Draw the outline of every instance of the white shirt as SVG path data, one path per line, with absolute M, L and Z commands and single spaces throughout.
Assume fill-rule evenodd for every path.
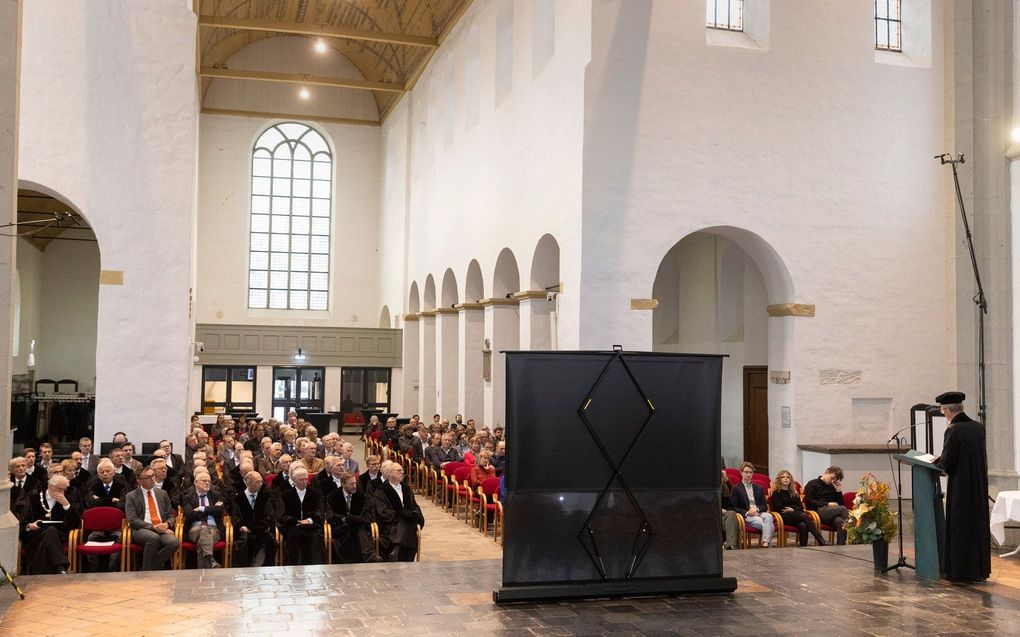
M 306 490 L 302 490 L 295 487 L 295 490 L 298 495 L 299 499 L 299 501 L 303 503 L 303 500 L 305 496 L 306 492 Z
M 758 507 L 754 497 L 753 482 L 743 482 L 744 487 L 747 494 L 750 507 Z
M 247 498 L 253 509 L 255 505 L 255 500 L 257 496 L 257 493 L 253 493 L 245 489 L 245 494 Z
M 402 505 L 403 505 L 403 499 L 402 492 L 401 483 L 397 483 L 389 482 L 388 484 L 394 489 Z
M 143 504 L 145 513 L 144 518 L 145 522 L 152 525 L 152 519 L 150 509 L 148 503 L 149 493 L 152 493 L 152 499 L 158 509 L 158 500 L 155 494 L 155 489 L 149 490 L 143 489 Z

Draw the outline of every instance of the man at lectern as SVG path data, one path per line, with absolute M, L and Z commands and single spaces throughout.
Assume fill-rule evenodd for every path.
M 949 422 L 945 435 L 942 455 L 934 461 L 948 473 L 946 504 L 945 558 L 945 576 L 951 580 L 968 581 L 981 581 L 990 577 L 990 546 L 985 425 L 968 417 L 963 411 L 965 396 L 962 392 L 947 392 L 935 397 L 941 412 Z

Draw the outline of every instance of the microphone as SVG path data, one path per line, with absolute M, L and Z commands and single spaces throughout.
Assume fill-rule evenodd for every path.
M 914 424 L 911 424 L 905 427 L 904 427 L 893 434 L 893 436 L 886 442 L 888 443 L 898 439 L 899 434 L 905 431 L 914 427 Z

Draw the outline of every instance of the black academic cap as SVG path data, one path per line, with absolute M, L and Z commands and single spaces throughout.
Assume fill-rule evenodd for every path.
M 935 402 L 940 405 L 953 404 L 959 404 L 964 402 L 966 397 L 963 392 L 953 391 L 946 392 L 939 395 L 935 398 Z

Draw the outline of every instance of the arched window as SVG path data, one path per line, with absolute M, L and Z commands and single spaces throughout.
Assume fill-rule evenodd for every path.
M 251 217 L 248 308 L 260 309 L 328 310 L 332 190 L 332 155 L 328 144 L 321 134 L 307 125 L 294 122 L 285 122 L 270 126 L 259 137 L 254 146 L 252 157 Z

